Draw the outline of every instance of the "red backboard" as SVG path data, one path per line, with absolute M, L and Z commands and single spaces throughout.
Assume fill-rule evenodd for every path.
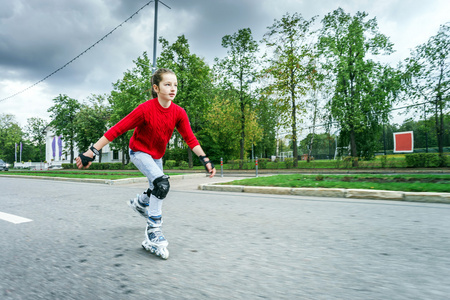
M 413 152 L 414 144 L 413 134 L 412 130 L 407 132 L 402 132 L 394 133 L 394 153 L 403 152 Z

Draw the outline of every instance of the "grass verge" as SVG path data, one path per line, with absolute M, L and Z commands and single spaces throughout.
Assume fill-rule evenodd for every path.
M 19 175 L 32 176 L 51 177 L 74 178 L 81 178 L 100 179 L 113 180 L 129 178 L 144 177 L 139 171 L 117 170 L 119 171 L 113 170 L 58 170 L 40 171 L 18 170 L 12 170 L 0 173 L 3 175 Z M 174 175 L 180 175 L 183 173 L 170 173 L 169 176 Z
M 311 175 L 294 174 L 290 175 L 278 175 L 239 180 L 223 184 L 254 186 L 286 187 L 295 188 L 307 187 L 324 188 L 366 189 L 399 191 L 410 192 L 433 192 L 446 193 L 450 192 L 450 175 L 364 175 Z

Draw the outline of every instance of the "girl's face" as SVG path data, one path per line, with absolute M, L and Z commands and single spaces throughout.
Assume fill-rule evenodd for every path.
M 162 75 L 162 79 L 158 87 L 157 85 L 153 85 L 154 90 L 155 90 L 158 95 L 158 99 L 162 101 L 172 101 L 175 97 L 177 93 L 177 79 L 176 75 L 169 73 L 167 73 Z

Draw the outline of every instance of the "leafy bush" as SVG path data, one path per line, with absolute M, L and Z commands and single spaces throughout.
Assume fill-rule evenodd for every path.
M 91 170 L 119 170 L 124 169 L 122 163 L 93 163 L 90 167 Z
M 165 168 L 169 169 L 173 169 L 176 165 L 176 161 L 174 160 L 166 160 L 165 163 Z
M 178 165 L 181 169 L 189 169 L 189 165 L 188 162 L 184 161 L 180 161 Z
M 287 169 L 291 169 L 293 166 L 293 162 L 294 164 L 293 158 L 285 158 L 284 163 L 285 161 L 285 166 Z
M 268 163 L 272 160 L 268 158 L 259 158 L 258 161 L 258 168 L 262 169 L 266 169 L 268 164 Z
M 407 167 L 412 168 L 419 168 L 423 167 L 427 168 L 434 167 L 444 167 L 449 165 L 448 163 L 448 159 L 445 155 L 441 155 L 438 153 L 412 153 L 414 154 L 409 154 L 405 155 L 406 165 Z
M 131 168 L 137 169 L 132 163 L 128 164 L 133 166 L 134 167 L 123 166 L 122 163 L 92 163 L 89 169 L 94 170 L 116 170 L 129 169 L 127 168 L 133 169 Z M 63 169 L 77 169 L 77 168 L 76 164 L 73 164 L 65 163 L 61 165 Z
M 231 169 L 239 169 L 240 165 L 242 165 L 244 169 L 247 166 L 243 165 L 245 164 L 245 160 L 235 159 L 237 160 L 230 160 L 229 159 L 228 164 L 230 164 Z
M 125 169 L 128 170 L 138 170 L 138 168 L 131 162 L 129 163 L 126 165 L 125 164 Z
M 387 162 L 387 157 L 388 156 L 385 155 L 381 156 L 380 161 L 381 159 L 381 166 L 382 168 L 386 168 Z

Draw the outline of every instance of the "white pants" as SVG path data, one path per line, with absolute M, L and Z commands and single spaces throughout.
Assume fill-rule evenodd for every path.
M 163 170 L 163 164 L 162 159 L 155 159 L 150 155 L 146 153 L 142 152 L 135 152 L 130 149 L 130 156 L 131 160 L 136 167 L 147 177 L 149 183 L 149 187 L 152 191 L 154 189 L 153 182 L 156 178 L 158 178 L 164 175 Z M 141 194 L 140 197 L 141 202 L 149 204 L 149 208 L 148 213 L 149 216 L 162 216 L 162 206 L 163 200 L 158 198 L 153 195 L 149 197 L 145 194 Z

